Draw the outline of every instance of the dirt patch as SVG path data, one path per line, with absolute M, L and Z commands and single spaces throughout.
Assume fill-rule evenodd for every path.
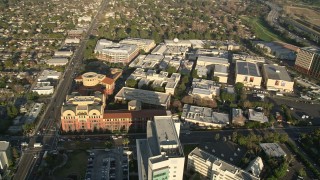
M 319 25 L 320 23 L 320 12 L 318 12 L 314 10 L 307 8 L 292 6 L 285 6 L 284 8 L 285 12 L 289 14 L 294 16 L 294 18 L 299 18 L 297 19 L 305 20 L 312 24 L 317 25 Z

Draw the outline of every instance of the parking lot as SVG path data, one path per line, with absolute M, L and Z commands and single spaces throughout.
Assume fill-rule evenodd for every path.
M 273 113 L 277 112 L 275 111 L 281 112 L 281 110 L 280 106 L 283 104 L 287 105 L 291 110 L 293 115 L 298 119 L 301 120 L 303 115 L 309 116 L 310 119 L 313 125 L 320 125 L 320 105 L 318 104 L 310 104 L 302 102 L 298 102 L 290 100 L 287 100 L 282 98 L 272 97 L 273 98 L 268 98 L 268 100 L 270 103 L 274 103 L 274 106 Z
M 128 179 L 129 172 L 128 159 L 127 155 L 123 154 L 123 148 L 114 148 L 116 149 L 95 150 L 91 150 L 90 153 L 88 160 L 86 175 L 86 180 L 119 180 L 123 179 L 124 180 Z

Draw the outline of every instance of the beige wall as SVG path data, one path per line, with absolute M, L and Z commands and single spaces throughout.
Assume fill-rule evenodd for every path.
M 268 79 L 267 81 L 266 79 L 266 86 L 268 90 L 275 89 L 279 89 L 277 90 L 288 92 L 292 92 L 293 90 L 294 82 L 283 81 L 281 80 Z
M 219 82 L 222 83 L 227 83 L 228 77 L 229 76 L 216 76 L 219 77 Z
M 236 79 L 235 83 L 239 82 L 244 84 L 244 86 L 249 87 L 260 87 L 261 85 L 262 77 L 250 76 L 248 75 L 236 74 Z M 251 78 L 253 78 L 253 82 L 250 82 Z
M 105 75 L 98 74 L 93 72 L 89 72 L 82 75 L 83 80 L 81 81 L 83 81 L 83 85 L 86 86 L 95 86 L 99 84 L 101 80 L 102 81 L 105 77 Z
M 297 56 L 295 64 L 296 65 L 308 70 L 309 70 L 312 63 L 312 61 L 314 54 L 304 50 L 300 50 L 300 51 Z

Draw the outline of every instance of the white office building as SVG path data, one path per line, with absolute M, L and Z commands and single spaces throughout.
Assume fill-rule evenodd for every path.
M 33 88 L 32 92 L 36 92 L 40 95 L 48 95 L 53 94 L 54 90 L 54 86 L 53 85 L 52 87 L 50 82 L 37 82 L 36 86 Z
M 261 179 L 240 168 L 228 163 L 209 153 L 204 151 L 201 149 L 197 147 L 188 155 L 188 160 L 187 169 L 196 172 L 205 177 L 205 179 L 216 180 L 258 180 Z
M 43 81 L 48 81 L 50 79 L 54 80 L 58 80 L 60 78 L 61 74 L 61 72 L 59 72 L 52 70 L 44 70 L 40 75 L 38 78 L 38 82 Z
M 170 180 L 183 180 L 184 165 L 185 159 L 182 147 L 179 138 L 180 122 L 174 122 L 171 116 L 155 116 L 153 121 L 147 121 L 147 139 L 136 139 L 137 150 L 138 170 L 139 180 L 152 180 L 150 179 L 159 180 L 165 179 Z

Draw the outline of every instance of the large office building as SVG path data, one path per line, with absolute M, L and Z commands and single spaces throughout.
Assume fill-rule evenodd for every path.
M 268 90 L 275 91 L 288 92 L 292 92 L 294 83 L 288 73 L 285 67 L 284 66 L 280 66 L 268 64 L 264 64 L 262 70 L 264 79 L 264 83 L 267 89 Z
M 181 115 L 181 119 L 192 124 L 196 124 L 194 125 L 210 128 L 220 128 L 225 126 L 230 123 L 229 116 L 229 114 L 214 112 L 213 109 L 207 107 L 203 107 L 195 106 L 187 104 L 184 104 L 183 109 L 183 111 Z
M 103 118 L 104 111 L 105 105 L 105 95 L 100 92 L 95 92 L 94 95 L 88 96 L 82 96 L 78 93 L 74 92 L 66 97 L 66 102 L 62 105 L 61 112 L 61 118 L 62 130 L 67 132 L 70 131 L 85 131 L 97 129 L 100 129 L 100 125 Z
M 139 47 L 136 45 L 130 44 L 114 43 L 105 39 L 100 39 L 97 43 L 95 48 L 94 51 L 95 54 L 97 59 L 105 61 L 112 63 L 118 63 L 127 64 L 133 60 L 139 53 Z
M 133 38 L 126 38 L 128 39 L 121 40 L 120 43 L 123 44 L 128 44 L 137 45 L 140 50 L 142 50 L 147 53 L 151 51 L 156 45 L 154 40 L 150 39 Z
M 320 49 L 318 49 L 311 47 L 305 47 L 299 49 L 295 64 L 295 68 L 299 71 L 303 73 L 307 74 L 313 77 L 320 77 Z
M 62 58 L 64 57 L 60 58 L 57 57 L 50 59 L 45 62 L 50 66 L 64 66 L 68 63 L 68 59 L 66 58 Z
M 97 90 L 93 95 L 87 96 L 80 95 L 79 93 L 75 92 L 67 96 L 66 101 L 63 105 L 61 109 L 61 127 L 64 132 L 75 131 L 97 131 L 120 132 L 142 132 L 146 130 L 147 120 L 153 120 L 154 116 L 164 116 L 170 114 L 170 113 L 163 109 L 141 109 L 141 103 L 138 101 L 130 101 L 128 104 L 128 110 L 105 110 L 106 103 L 105 102 L 105 95 Z
M 0 141 L 0 170 L 4 171 L 5 170 L 9 167 L 9 161 L 11 158 L 11 154 L 10 143 L 5 141 Z
M 235 83 L 239 82 L 244 84 L 244 86 L 249 87 L 256 88 L 260 88 L 261 86 L 262 77 L 261 77 L 259 69 L 256 63 L 249 62 L 243 61 L 236 61 L 236 72 L 235 76 L 236 78 Z
M 170 104 L 171 95 L 166 93 L 157 92 L 139 89 L 131 88 L 127 87 L 123 87 L 115 96 L 115 101 L 118 102 L 129 101 L 133 100 L 137 100 L 141 102 L 143 104 L 156 107 L 158 108 L 161 107 L 167 109 L 169 108 Z
M 147 85 L 151 83 L 153 87 L 161 87 L 165 86 L 165 93 L 169 94 L 174 95 L 175 91 L 176 88 L 180 80 L 181 75 L 178 73 L 172 73 L 172 74 L 169 78 L 169 73 L 167 72 L 162 71 L 159 73 L 158 73 L 154 70 L 149 70 L 145 72 L 145 70 L 140 68 L 138 68 L 127 78 L 129 79 L 133 79 L 139 81 L 138 87 L 140 88 L 143 85 Z
M 224 161 L 213 155 L 208 153 L 197 147 L 188 155 L 188 158 L 187 169 L 198 173 L 207 179 L 214 180 L 226 180 L 224 179 L 233 180 L 257 180 L 261 178 L 259 178 L 246 171 Z
M 61 72 L 59 72 L 52 70 L 45 70 L 39 75 L 38 79 L 38 82 L 42 81 L 55 80 L 59 80 L 61 76 Z
M 53 94 L 54 90 L 54 86 L 53 85 L 52 87 L 50 82 L 37 82 L 36 86 L 32 89 L 32 92 L 35 92 L 39 94 L 40 95 L 48 95 Z
M 171 180 L 183 180 L 184 165 L 185 159 L 182 147 L 179 138 L 180 122 L 175 122 L 171 116 L 155 116 L 153 121 L 147 121 L 147 139 L 136 139 L 137 151 L 138 168 L 139 180 L 160 180 L 164 179 Z
M 214 97 L 215 96 L 219 96 L 220 92 L 220 87 L 214 85 L 214 81 L 201 79 L 194 78 L 192 84 L 192 88 L 190 94 L 191 95 L 197 97 L 195 96 L 199 96 L 201 98 L 208 98 L 210 99 Z

